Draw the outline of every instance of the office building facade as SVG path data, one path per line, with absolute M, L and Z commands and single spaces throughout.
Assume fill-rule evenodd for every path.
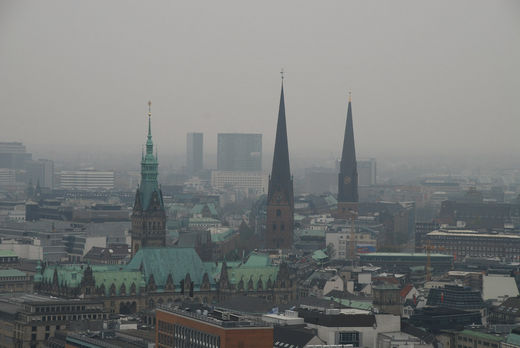
M 114 187 L 114 171 L 109 171 L 83 170 L 77 171 L 60 171 L 60 189 L 79 190 L 112 190 Z
M 197 173 L 203 169 L 203 133 L 192 133 L 187 133 L 187 143 L 186 150 L 187 160 L 186 164 L 187 174 L 191 176 Z
M 262 134 L 230 133 L 220 133 L 218 136 L 217 169 L 220 171 L 240 171 L 245 172 L 256 171 L 258 172 L 262 170 Z

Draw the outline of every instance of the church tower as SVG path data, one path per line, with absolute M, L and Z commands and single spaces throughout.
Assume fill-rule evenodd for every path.
M 353 219 L 358 212 L 358 178 L 356 157 L 352 115 L 351 95 L 349 94 L 348 107 L 342 154 L 340 165 L 340 171 L 338 177 L 338 206 L 337 217 Z
M 156 247 L 165 246 L 166 226 L 166 217 L 163 200 L 162 193 L 157 181 L 158 171 L 158 155 L 153 153 L 153 144 L 151 130 L 151 102 L 149 102 L 148 123 L 148 133 L 146 145 L 146 152 L 142 154 L 141 167 L 141 181 L 135 196 L 135 201 L 131 218 L 131 238 L 132 256 L 142 247 Z
M 293 181 L 290 170 L 285 109 L 284 100 L 283 77 L 282 72 L 282 81 L 280 101 L 276 134 L 272 171 L 269 180 L 267 204 L 267 219 L 265 237 L 265 247 L 272 249 L 292 249 L 293 239 L 294 204 Z

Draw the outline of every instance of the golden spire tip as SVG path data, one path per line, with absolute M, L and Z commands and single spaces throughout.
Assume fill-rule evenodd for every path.
M 348 102 L 351 102 L 352 100 L 352 92 L 350 89 L 349 92 Z
M 150 99 L 148 103 L 149 109 L 148 116 L 151 116 L 151 107 L 152 103 Z

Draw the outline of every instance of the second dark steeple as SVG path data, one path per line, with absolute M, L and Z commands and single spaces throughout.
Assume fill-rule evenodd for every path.
M 357 210 L 358 194 L 358 178 L 356 157 L 353 125 L 351 96 L 349 95 L 347 115 L 342 154 L 340 165 L 340 171 L 338 177 L 338 206 L 339 214 L 344 216 L 348 211 Z
M 267 220 L 265 238 L 265 245 L 267 248 L 288 249 L 292 248 L 293 238 L 293 215 L 294 205 L 293 182 L 290 171 L 288 143 L 287 136 L 283 81 L 283 74 L 277 125 L 272 171 L 269 180 L 267 207 Z

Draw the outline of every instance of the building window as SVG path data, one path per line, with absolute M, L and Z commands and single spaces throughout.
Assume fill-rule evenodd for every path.
M 276 212 L 276 216 L 279 217 L 283 214 L 282 213 L 280 209 L 277 209 Z
M 272 228 L 274 230 L 276 230 L 276 224 L 273 223 Z
M 339 332 L 338 339 L 338 344 L 348 345 L 352 345 L 354 347 L 359 347 L 360 344 L 359 339 L 359 332 Z

